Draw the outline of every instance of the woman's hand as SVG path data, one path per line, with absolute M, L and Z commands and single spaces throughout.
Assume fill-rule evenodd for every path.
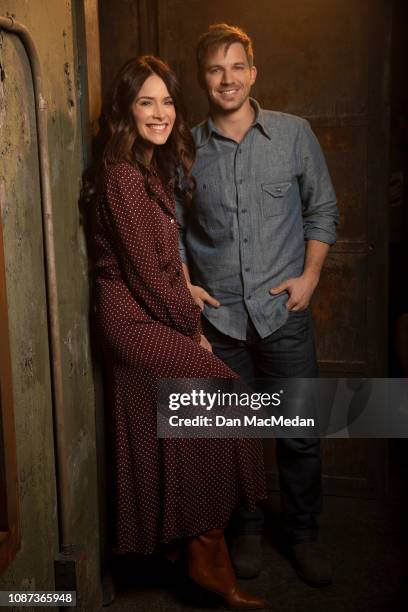
M 220 303 L 213 297 L 201 287 L 187 283 L 188 288 L 192 296 L 194 301 L 199 307 L 201 311 L 204 309 L 204 304 L 206 303 L 216 308 L 220 307 Z
M 210 352 L 212 352 L 212 347 L 211 345 L 207 339 L 203 334 L 201 334 L 200 339 L 200 346 L 202 346 L 202 347 Z

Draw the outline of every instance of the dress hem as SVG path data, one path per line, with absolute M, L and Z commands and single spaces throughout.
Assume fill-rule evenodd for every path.
M 199 529 L 187 530 L 184 534 L 161 538 L 159 542 L 148 550 L 135 549 L 135 547 L 130 547 L 126 549 L 114 547 L 111 552 L 116 556 L 120 556 L 128 554 L 133 554 L 147 556 L 151 556 L 158 553 L 161 546 L 166 545 L 179 540 L 185 540 L 196 536 L 212 529 L 225 529 L 230 519 L 232 512 L 237 508 L 236 504 L 230 511 L 226 519 L 215 523 L 211 523 L 204 525 Z M 252 504 L 244 505 L 245 510 L 251 511 L 255 511 L 255 507 L 257 503 L 268 499 L 268 495 L 267 494 L 256 497 L 256 501 Z

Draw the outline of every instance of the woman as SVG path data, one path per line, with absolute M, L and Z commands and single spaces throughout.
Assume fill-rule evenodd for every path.
M 107 114 L 108 137 L 96 183 L 97 193 L 93 207 L 92 232 L 96 272 L 95 309 L 97 327 L 102 343 L 110 404 L 113 479 L 115 483 L 115 552 L 151 554 L 161 546 L 183 541 L 187 547 L 190 576 L 203 587 L 221 595 L 232 609 L 252 609 L 264 607 L 264 601 L 241 591 L 237 585 L 225 544 L 223 530 L 233 509 L 240 506 L 254 511 L 257 500 L 266 497 L 261 443 L 255 440 L 209 439 L 158 439 L 156 433 L 156 387 L 160 378 L 235 378 L 235 374 L 213 355 L 200 329 L 200 311 L 189 293 L 178 252 L 178 235 L 173 194 L 175 170 L 181 165 L 188 184 L 194 185 L 190 173 L 194 157 L 194 147 L 190 133 L 182 118 L 179 89 L 175 76 L 161 60 L 149 55 L 126 63 L 117 76 Z

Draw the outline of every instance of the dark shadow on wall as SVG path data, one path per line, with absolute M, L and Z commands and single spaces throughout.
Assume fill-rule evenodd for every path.
M 104 98 L 116 74 L 123 63 L 132 57 L 136 56 L 140 53 L 139 32 L 139 2 L 132 0 L 121 0 L 118 4 L 117 0 L 99 0 L 100 47 L 101 62 L 102 94 Z
M 390 219 L 389 270 L 389 327 L 390 331 L 389 342 L 389 377 L 408 377 L 408 286 L 406 282 L 408 271 L 408 74 L 406 68 L 406 59 L 408 52 L 406 33 L 408 21 L 408 6 L 405 0 L 395 0 L 393 9 L 393 31 L 391 69 L 391 118 L 390 175 L 389 205 Z M 398 475 L 403 479 L 405 492 L 408 488 L 408 444 L 406 439 L 390 440 L 390 467 L 391 479 L 395 480 Z
M 111 575 L 112 569 L 111 514 L 109 500 L 113 497 L 110 493 L 111 479 L 109 473 L 109 441 L 106 433 L 109 429 L 109 399 L 108 392 L 109 386 L 106 382 L 109 372 L 104 372 L 103 353 L 96 324 L 93 304 L 95 303 L 94 295 L 95 291 L 92 253 L 91 226 L 93 201 L 84 201 L 84 195 L 82 191 L 79 203 L 81 226 L 86 240 L 87 252 L 89 287 L 89 316 L 90 345 L 95 393 L 95 423 L 97 467 L 98 507 L 101 574 L 103 598 L 103 605 L 108 605 L 114 600 L 114 589 Z M 85 170 L 83 177 L 83 186 L 93 179 L 96 169 L 95 165 L 92 165 Z M 92 144 L 99 152 L 100 144 L 98 138 L 94 138 Z M 94 159 L 98 157 L 94 151 Z

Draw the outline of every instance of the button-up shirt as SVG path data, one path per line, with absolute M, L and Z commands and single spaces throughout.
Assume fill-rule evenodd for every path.
M 307 121 L 285 113 L 263 110 L 255 100 L 250 99 L 255 111 L 255 120 L 240 143 L 222 134 L 210 118 L 192 129 L 197 151 L 193 170 L 196 186 L 190 207 L 177 201 L 177 213 L 180 231 L 180 251 L 182 260 L 188 265 L 192 283 L 201 286 L 221 303 L 219 309 L 205 304 L 203 315 L 220 331 L 234 338 L 244 340 L 249 316 L 261 337 L 266 337 L 284 324 L 288 317 L 287 302 L 288 294 L 270 295 L 269 290 L 288 278 L 300 276 L 304 270 L 305 240 L 316 240 L 329 244 L 335 243 L 338 216 L 335 194 L 320 146 Z

